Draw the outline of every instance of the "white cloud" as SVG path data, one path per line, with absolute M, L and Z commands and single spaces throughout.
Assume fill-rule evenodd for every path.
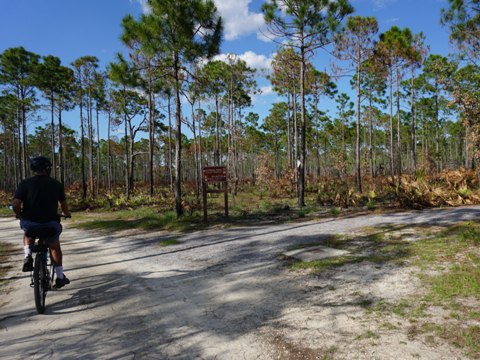
M 222 17 L 224 22 L 224 29 L 225 39 L 229 41 L 237 39 L 241 37 L 256 33 L 258 39 L 266 42 L 271 41 L 262 34 L 262 31 L 265 27 L 264 17 L 262 13 L 251 12 L 248 7 L 252 0 L 214 0 L 218 11 Z M 131 3 L 136 2 L 141 5 L 143 13 L 149 14 L 150 10 L 148 4 L 148 0 L 130 0 Z
M 256 69 L 260 71 L 265 71 L 271 69 L 272 57 L 269 58 L 261 54 L 257 54 L 252 51 L 247 51 L 243 54 L 239 55 L 234 55 L 232 56 L 236 56 L 242 60 L 244 60 L 249 67 Z M 227 61 L 228 57 L 232 54 L 221 54 L 216 56 L 215 55 L 215 60 Z
M 392 3 L 394 3 L 398 0 L 372 0 L 373 3 L 375 7 L 379 8 L 383 8 Z
M 264 96 L 266 96 L 274 93 L 273 88 L 271 85 L 269 86 L 264 86 L 260 88 L 260 94 Z
M 395 18 L 391 18 L 384 20 L 384 24 L 385 23 L 387 24 L 398 23 L 400 19 L 397 17 L 393 17 Z
M 217 8 L 224 21 L 225 39 L 229 41 L 237 39 L 243 36 L 249 35 L 253 33 L 257 33 L 257 38 L 264 40 L 264 38 L 261 33 L 261 29 L 265 27 L 264 17 L 262 13 L 255 13 L 250 11 L 248 7 L 252 0 L 214 0 Z
M 133 2 L 137 2 L 141 5 L 143 13 L 148 14 L 150 11 L 150 6 L 149 8 L 147 1 L 149 0 L 130 0 L 131 4 Z

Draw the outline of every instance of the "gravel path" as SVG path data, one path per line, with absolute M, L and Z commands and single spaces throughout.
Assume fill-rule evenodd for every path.
M 13 269 L 8 275 L 8 291 L 2 291 L 0 303 L 0 358 L 5 359 L 416 359 L 465 359 L 459 350 L 442 345 L 433 348 L 419 341 L 409 341 L 406 336 L 385 334 L 381 342 L 373 345 L 367 340 L 351 341 L 373 324 L 361 320 L 360 307 L 348 297 L 354 291 L 380 298 L 400 296 L 412 290 L 411 273 L 389 266 L 380 269 L 367 264 L 360 265 L 355 269 L 346 269 L 328 279 L 321 279 L 288 271 L 277 256 L 291 245 L 319 241 L 330 234 L 349 233 L 362 228 L 392 224 L 414 225 L 419 224 L 441 225 L 480 218 L 480 206 L 389 214 L 368 215 L 339 219 L 327 219 L 302 223 L 234 228 L 196 232 L 184 235 L 160 233 L 126 233 L 109 236 L 68 228 L 68 221 L 62 238 L 66 272 L 72 283 L 63 289 L 48 293 L 46 314 L 36 314 L 28 276 L 20 271 L 22 255 L 21 236 L 17 221 L 0 217 L 0 241 L 14 244 L 19 249 L 10 260 Z M 180 244 L 167 247 L 159 247 L 159 240 L 176 239 Z

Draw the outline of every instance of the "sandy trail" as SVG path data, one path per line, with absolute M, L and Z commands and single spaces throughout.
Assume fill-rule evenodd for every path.
M 14 268 L 8 275 L 8 293 L 1 292 L 0 309 L 0 358 L 6 359 L 332 359 L 463 359 L 461 351 L 441 344 L 434 348 L 418 340 L 411 341 L 403 332 L 385 332 L 375 344 L 358 336 L 376 325 L 362 318 L 362 309 L 356 298 L 392 299 L 415 290 L 416 282 L 408 269 L 387 265 L 381 268 L 363 263 L 354 268 L 345 268 L 326 279 L 290 272 L 283 265 L 278 255 L 292 245 L 319 241 L 327 235 L 335 233 L 348 233 L 366 227 L 394 224 L 426 224 L 439 225 L 479 218 L 480 207 L 462 208 L 352 217 L 347 219 L 327 219 L 303 223 L 203 231 L 184 235 L 160 233 L 132 233 L 109 236 L 68 228 L 67 220 L 62 240 L 65 259 L 65 270 L 72 283 L 64 288 L 48 293 L 46 314 L 36 314 L 28 276 L 20 271 L 22 252 L 18 222 L 8 218 L 0 218 L 0 241 L 15 244 L 19 252 L 9 260 Z M 159 241 L 172 238 L 179 241 L 178 245 L 160 248 Z

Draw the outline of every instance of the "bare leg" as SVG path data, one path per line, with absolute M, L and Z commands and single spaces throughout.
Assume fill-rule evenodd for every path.
M 62 260 L 63 258 L 59 240 L 57 240 L 57 241 L 51 244 L 50 245 L 51 254 L 57 266 L 62 266 Z
M 25 235 L 24 236 L 23 242 L 24 246 L 28 246 L 31 245 L 32 241 L 31 242 L 31 238 L 30 238 Z
M 22 272 L 28 272 L 33 270 L 33 262 L 31 244 L 33 243 L 32 239 L 24 235 L 23 241 L 24 245 L 24 260 L 22 270 Z
M 55 271 L 57 276 L 56 285 L 57 288 L 60 288 L 70 283 L 69 279 L 68 279 L 64 276 L 62 262 L 62 253 L 59 240 L 58 240 L 52 244 L 50 244 L 50 250 L 53 261 L 56 263 Z

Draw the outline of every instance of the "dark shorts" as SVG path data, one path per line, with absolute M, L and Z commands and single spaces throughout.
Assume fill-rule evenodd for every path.
M 52 221 L 44 223 L 40 223 L 28 220 L 22 219 L 20 221 L 20 226 L 23 231 L 26 232 L 33 227 L 40 226 L 50 227 L 55 229 L 55 235 L 42 239 L 48 243 L 53 243 L 60 239 L 59 238 L 59 237 L 62 231 L 62 226 L 59 222 L 55 221 Z

